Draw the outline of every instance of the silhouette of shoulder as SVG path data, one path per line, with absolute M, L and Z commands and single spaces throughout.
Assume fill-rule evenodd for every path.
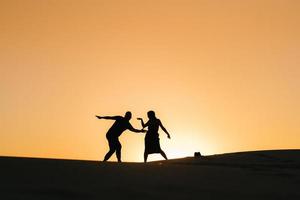
M 121 120 L 125 118 L 121 116 L 120 116 L 115 116 L 116 121 L 117 120 Z

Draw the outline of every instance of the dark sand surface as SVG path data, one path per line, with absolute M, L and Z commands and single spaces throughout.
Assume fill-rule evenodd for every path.
M 0 157 L 0 174 L 1 179 L 0 198 L 4 200 L 17 199 L 23 200 L 32 199 L 37 200 L 58 199 L 75 199 L 150 199 L 154 200 L 161 199 L 214 199 L 265 200 L 269 199 L 300 200 L 300 150 L 279 150 L 277 151 L 261 151 L 234 153 L 209 156 L 198 158 L 186 158 L 166 161 L 147 163 L 107 163 L 91 161 L 64 160 L 8 157 Z

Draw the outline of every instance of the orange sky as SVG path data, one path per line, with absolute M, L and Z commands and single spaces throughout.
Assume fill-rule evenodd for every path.
M 101 160 L 108 149 L 105 134 L 112 122 L 94 118 L 94 114 L 105 115 L 122 115 L 128 110 L 133 112 L 132 124 L 136 127 L 141 127 L 135 117 L 146 117 L 146 111 L 153 109 L 169 131 L 172 139 L 168 140 L 165 134 L 161 133 L 161 146 L 170 158 L 192 155 L 194 151 L 200 151 L 204 154 L 210 154 L 249 150 L 265 149 L 300 148 L 300 25 L 300 1 L 296 0 L 160 0 L 146 1 L 108 0 L 104 1 L 80 0 L 0 0 L 0 7 L 0 155 Z M 144 135 L 129 132 L 125 132 L 121 137 L 124 161 L 142 161 L 144 139 Z M 152 154 L 150 160 L 161 158 Z

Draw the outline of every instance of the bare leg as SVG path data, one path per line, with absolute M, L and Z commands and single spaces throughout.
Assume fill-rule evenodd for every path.
M 118 162 L 121 162 L 121 148 L 122 148 L 121 144 L 119 144 L 116 150 L 116 154 Z
M 160 153 L 167 161 L 168 159 L 165 153 L 163 153 L 165 152 L 161 150 Z
M 118 162 L 121 162 L 121 149 L 117 149 L 116 152 L 116 154 Z
M 104 162 L 106 162 L 112 155 L 115 151 L 114 149 L 110 149 L 108 153 L 106 154 L 104 158 Z
M 148 153 L 144 152 L 144 161 L 146 164 L 146 161 L 147 163 Z

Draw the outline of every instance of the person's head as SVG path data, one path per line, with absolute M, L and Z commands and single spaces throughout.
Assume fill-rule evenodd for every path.
M 155 112 L 151 110 L 151 111 L 148 112 L 147 115 L 149 119 L 156 119 Z
M 128 120 L 130 120 L 132 116 L 132 113 L 129 111 L 128 110 L 125 114 L 124 118 Z

